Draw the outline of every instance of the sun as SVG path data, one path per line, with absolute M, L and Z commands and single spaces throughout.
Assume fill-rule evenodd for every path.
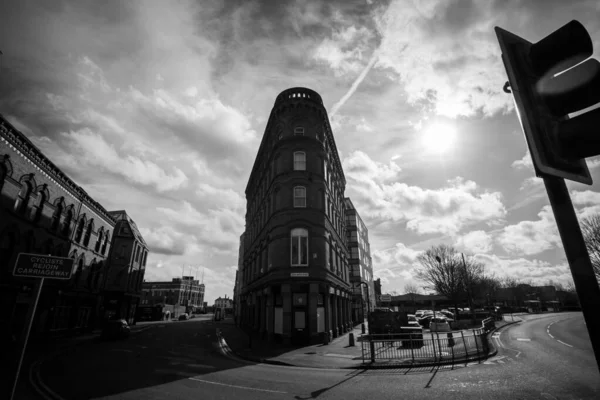
M 446 123 L 436 122 L 424 128 L 421 132 L 421 137 L 424 145 L 427 150 L 436 153 L 445 153 L 452 149 L 456 138 L 456 131 L 453 125 Z

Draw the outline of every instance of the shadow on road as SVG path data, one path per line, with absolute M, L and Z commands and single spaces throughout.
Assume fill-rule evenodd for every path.
M 349 374 L 350 376 L 347 378 L 338 382 L 338 383 L 329 387 L 317 390 L 310 393 L 310 397 L 307 397 L 295 396 L 295 399 L 300 400 L 304 400 L 313 399 L 318 397 L 324 393 L 354 378 L 359 375 L 363 374 L 366 370 L 361 370 L 359 371 L 355 371 Z
M 175 323 L 157 324 L 153 328 L 124 340 L 106 342 L 98 340 L 89 341 L 46 361 L 41 365 L 40 372 L 41 379 L 50 389 L 66 399 L 86 399 L 107 396 L 169 383 L 194 377 L 242 367 L 253 364 L 249 362 L 244 363 L 227 358 L 218 349 L 216 337 L 216 324 L 211 321 L 200 321 L 196 323 Z

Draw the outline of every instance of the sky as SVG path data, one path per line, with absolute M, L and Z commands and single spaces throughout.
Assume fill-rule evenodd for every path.
M 402 292 L 405 284 L 416 283 L 417 254 L 436 244 L 449 244 L 485 263 L 487 272 L 539 284 L 569 281 L 570 273 L 542 180 L 535 176 L 511 96 L 501 90 L 507 79 L 493 27 L 500 26 L 534 43 L 573 19 L 580 20 L 592 36 L 598 59 L 600 46 L 600 3 L 596 1 L 530 0 L 471 1 L 467 0 L 263 1 L 49 1 L 11 0 L 2 2 L 0 32 L 0 113 L 30 138 L 48 157 L 108 210 L 125 209 L 135 221 L 150 248 L 145 280 L 169 280 L 182 274 L 204 275 L 207 302 L 233 293 L 240 236 L 244 230 L 245 188 L 276 95 L 290 87 L 308 87 L 320 93 L 328 113 L 347 182 L 346 191 L 369 230 L 375 276 L 382 279 L 383 292 Z M 599 159 L 587 159 L 595 185 L 567 182 L 579 218 L 600 212 Z

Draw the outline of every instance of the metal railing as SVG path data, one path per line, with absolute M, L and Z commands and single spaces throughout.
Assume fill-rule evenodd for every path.
M 383 364 L 418 365 L 436 363 L 461 363 L 480 359 L 489 354 L 490 348 L 486 336 L 488 329 L 483 328 L 466 331 L 438 333 L 430 333 L 416 334 L 412 333 L 390 334 L 378 334 L 362 335 L 357 339 L 361 342 L 363 363 L 372 363 L 379 362 Z

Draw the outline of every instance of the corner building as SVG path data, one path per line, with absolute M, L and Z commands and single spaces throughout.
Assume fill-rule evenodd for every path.
M 318 92 L 304 88 L 291 88 L 278 95 L 270 115 L 246 189 L 247 208 L 243 258 L 241 265 L 240 323 L 251 328 L 270 340 L 298 345 L 321 342 L 326 338 L 336 337 L 351 329 L 351 290 L 346 236 L 344 202 L 345 179 L 326 111 Z

